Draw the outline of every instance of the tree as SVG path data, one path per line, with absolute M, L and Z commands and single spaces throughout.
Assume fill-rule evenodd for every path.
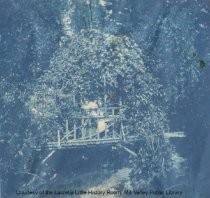
M 132 160 L 135 175 L 145 175 L 144 179 L 148 184 L 155 177 L 154 172 L 156 172 L 160 175 L 164 175 L 170 160 L 170 146 L 165 142 L 163 133 L 167 128 L 167 122 L 163 105 L 164 92 L 153 76 L 148 71 L 143 61 L 143 54 L 137 45 L 126 36 L 119 36 L 107 34 L 97 30 L 87 30 L 77 34 L 73 34 L 71 37 L 67 36 L 63 37 L 60 44 L 60 48 L 53 56 L 50 67 L 39 80 L 29 103 L 30 108 L 34 118 L 34 121 L 38 123 L 41 136 L 45 135 L 49 137 L 55 135 L 56 128 L 61 128 L 65 118 L 70 118 L 78 112 L 81 106 L 84 101 L 100 100 L 103 101 L 104 93 L 108 94 L 107 103 L 112 104 L 118 103 L 121 99 L 126 107 L 125 114 L 125 124 L 130 134 L 135 134 L 142 140 L 136 147 L 138 157 Z M 106 89 L 103 85 L 105 76 L 106 82 Z M 73 103 L 74 99 L 78 102 L 77 106 Z

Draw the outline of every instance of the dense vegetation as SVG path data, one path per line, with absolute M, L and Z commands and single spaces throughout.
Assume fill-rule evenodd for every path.
M 31 169 L 30 159 L 32 155 L 32 146 L 43 140 L 55 129 L 63 126 L 62 120 L 73 113 L 71 103 L 65 94 L 73 94 L 77 90 L 82 95 L 82 99 L 102 98 L 100 85 L 104 74 L 106 74 L 110 93 L 116 93 L 116 101 L 121 97 L 129 108 L 126 113 L 127 121 L 140 135 L 145 146 L 137 148 L 138 158 L 132 159 L 133 169 L 133 185 L 136 185 L 141 178 L 154 179 L 165 177 L 172 165 L 170 155 L 175 152 L 163 138 L 162 133 L 167 130 L 184 130 L 188 137 L 182 147 L 186 151 L 181 153 L 189 160 L 189 167 L 184 182 L 189 183 L 188 177 L 196 179 L 198 194 L 202 192 L 203 186 L 210 181 L 205 177 L 209 163 L 205 141 L 208 137 L 210 115 L 206 107 L 210 96 L 208 86 L 209 38 L 209 6 L 207 1 L 198 2 L 152 1 L 135 0 L 131 3 L 125 0 L 110 2 L 104 0 L 58 1 L 28 1 L 2 0 L 0 4 L 0 67 L 1 71 L 0 76 L 0 110 L 0 145 L 1 153 L 0 157 L 1 177 L 9 179 L 5 181 L 5 190 L 9 190 L 9 186 L 21 186 L 24 174 L 18 175 L 17 180 L 13 185 L 10 178 L 17 173 L 22 173 Z M 42 102 L 46 103 L 47 109 L 39 106 Z M 163 159 L 168 162 L 162 171 Z M 198 154 L 190 155 L 192 151 Z M 151 167 L 147 166 L 152 160 Z M 157 148 L 157 141 L 161 146 Z M 199 159 L 203 156 L 203 162 Z M 151 170 L 159 174 L 154 174 Z M 147 181 L 152 185 L 152 181 Z

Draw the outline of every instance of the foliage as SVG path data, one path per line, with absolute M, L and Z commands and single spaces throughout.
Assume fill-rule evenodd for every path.
M 83 102 L 96 100 L 103 102 L 105 91 L 108 95 L 107 101 L 109 105 L 116 105 L 121 99 L 126 107 L 125 114 L 125 124 L 129 132 L 140 137 L 141 143 L 135 146 L 139 157 L 132 160 L 132 165 L 134 169 L 133 174 L 137 176 L 145 175 L 143 178 L 145 182 L 151 182 L 155 176 L 165 174 L 170 162 L 170 146 L 166 143 L 162 133 L 167 130 L 167 121 L 164 112 L 164 94 L 162 88 L 148 71 L 143 61 L 143 56 L 139 47 L 131 40 L 125 36 L 116 36 L 104 33 L 98 30 L 86 30 L 78 34 L 63 37 L 60 45 L 60 49 L 56 51 L 51 61 L 50 67 L 39 80 L 30 101 L 29 106 L 35 122 L 38 122 L 42 137 L 44 134 L 49 138 L 56 135 L 56 128 L 63 128 L 62 124 L 66 118 L 70 118 L 78 113 Z M 77 104 L 76 108 L 73 101 L 75 97 Z M 106 80 L 106 87 L 104 87 L 104 76 Z

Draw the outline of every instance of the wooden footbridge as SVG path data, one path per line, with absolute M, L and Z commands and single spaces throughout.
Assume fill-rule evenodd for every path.
M 65 120 L 65 127 L 63 127 L 63 130 L 57 130 L 54 134 L 51 140 L 47 142 L 45 146 L 49 149 L 57 149 L 79 147 L 83 147 L 97 145 L 111 144 L 115 144 L 121 142 L 128 142 L 136 140 L 135 136 L 129 135 L 128 126 L 126 126 L 126 121 L 124 113 L 125 113 L 126 107 L 122 102 L 122 101 L 119 97 L 117 103 L 114 103 L 107 100 L 108 96 L 108 92 L 106 82 L 106 78 L 104 75 L 102 84 L 104 96 L 103 97 L 93 101 L 88 99 L 84 102 L 85 98 L 80 98 L 78 103 L 75 98 L 76 92 L 72 99 L 70 95 L 69 97 L 76 110 L 74 115 Z
M 126 107 L 120 99 L 117 104 L 110 106 L 107 102 L 106 85 L 106 80 L 104 76 L 104 93 L 103 106 L 99 100 L 91 101 L 87 101 L 80 104 L 80 109 L 74 114 L 76 115 L 69 118 L 65 120 L 65 126 L 63 130 L 57 130 L 54 135 L 52 139 L 46 143 L 45 147 L 49 149 L 76 148 L 98 145 L 116 144 L 121 143 L 131 143 L 139 140 L 135 135 L 130 133 L 126 122 L 125 115 Z M 183 133 L 181 132 L 171 133 L 166 133 L 164 134 L 167 139 L 173 137 L 183 137 Z M 75 96 L 72 101 L 75 106 L 76 106 Z
M 47 143 L 47 147 L 50 149 L 54 149 L 69 148 L 95 145 L 104 144 L 113 144 L 121 142 L 135 141 L 135 136 L 128 135 L 128 128 L 124 124 L 125 121 L 124 116 L 125 107 L 121 104 L 116 107 L 99 107 L 96 103 L 92 102 L 88 102 L 83 108 L 79 115 L 75 116 L 68 120 L 66 120 L 65 127 L 65 132 L 57 130 L 57 138 L 53 141 Z
M 86 102 L 86 104 L 81 107 L 81 111 L 75 116 L 65 121 L 65 126 L 63 131 L 57 130 L 52 141 L 48 141 L 46 145 L 47 149 L 53 150 L 60 149 L 66 149 L 86 147 L 100 145 L 117 145 L 122 148 L 122 143 L 127 144 L 134 143 L 140 139 L 134 135 L 129 133 L 128 126 L 126 125 L 126 121 L 124 113 L 127 108 L 120 102 L 118 105 L 110 107 L 99 107 L 96 102 Z M 180 138 L 185 137 L 184 132 L 168 132 L 163 134 L 166 139 L 175 138 Z M 125 149 L 133 155 L 137 155 L 126 147 Z M 40 150 L 40 148 L 37 149 Z

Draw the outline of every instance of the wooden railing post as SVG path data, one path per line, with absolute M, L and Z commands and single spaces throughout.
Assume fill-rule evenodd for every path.
M 122 121 L 121 123 L 121 135 L 123 142 L 125 140 L 124 127 Z
M 76 123 L 74 121 L 73 133 L 74 131 L 74 140 L 76 140 L 76 136 L 77 138 L 76 133 Z
M 66 119 L 66 128 L 65 126 L 66 130 L 66 138 L 68 141 L 69 137 L 69 133 L 68 124 L 68 119 Z
M 89 139 L 92 139 L 92 125 L 91 118 L 89 118 L 89 130 L 88 131 L 89 135 Z
M 57 146 L 60 147 L 61 147 L 61 140 L 60 135 L 60 131 L 58 129 L 57 134 Z
M 82 126 L 81 127 L 82 139 L 84 139 L 84 131 L 85 133 L 84 129 L 85 131 L 84 126 L 84 119 L 82 117 Z

